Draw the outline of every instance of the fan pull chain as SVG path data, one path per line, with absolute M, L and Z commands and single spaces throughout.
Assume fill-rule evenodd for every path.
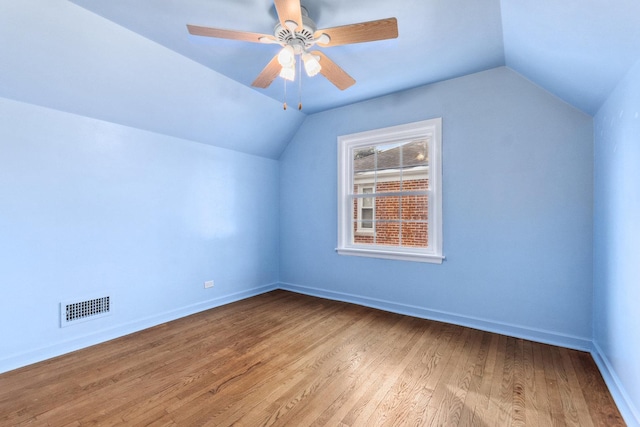
M 287 110 L 286 95 L 287 83 L 286 79 L 282 79 L 284 83 L 284 92 L 283 109 L 286 110 Z
M 299 101 L 298 110 L 302 110 L 301 94 L 302 90 L 302 57 L 298 62 L 298 83 L 299 81 L 298 88 L 298 95 Z

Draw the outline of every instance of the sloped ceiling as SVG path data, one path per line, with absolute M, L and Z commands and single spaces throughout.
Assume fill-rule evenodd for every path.
M 308 114 L 418 86 L 506 65 L 584 112 L 593 115 L 626 72 L 640 57 L 640 3 L 636 0 L 350 0 L 302 0 L 319 29 L 389 17 L 398 17 L 399 39 L 326 48 L 323 52 L 356 79 L 356 85 L 342 92 L 320 76 L 302 79 L 302 113 L 293 108 L 283 111 L 284 85 L 280 78 L 267 90 L 252 88 L 251 82 L 278 50 L 278 46 L 199 37 L 187 34 L 186 23 L 271 34 L 277 20 L 272 0 L 25 0 L 0 2 L 0 96 L 276 159 Z M 288 85 L 287 102 L 294 107 L 298 101 L 298 85 Z
M 636 0 L 501 0 L 506 65 L 588 114 L 594 115 L 620 80 L 640 57 L 640 2 Z
M 319 29 L 391 17 L 398 18 L 399 39 L 322 49 L 325 53 L 355 79 L 357 84 L 342 92 L 321 76 L 309 80 L 303 72 L 302 99 L 305 113 L 312 113 L 409 88 L 464 75 L 504 65 L 504 54 L 499 0 L 401 0 L 397 1 L 379 0 L 302 0 Z M 186 24 L 190 24 L 271 34 L 278 20 L 272 0 L 135 0 L 72 0 L 73 2 L 200 63 L 249 87 L 257 75 L 280 49 L 279 45 L 267 45 L 192 36 L 187 31 Z M 253 89 L 281 102 L 284 96 L 284 82 L 278 78 L 268 89 Z M 288 105 L 297 105 L 297 85 L 288 85 Z
M 510 67 L 585 112 L 594 114 L 618 81 L 640 56 L 640 2 L 632 0 L 394 0 L 345 1 L 341 0 L 302 0 L 319 29 L 395 16 L 399 23 L 399 38 L 395 40 L 329 48 L 323 51 L 357 80 L 356 85 L 342 93 L 321 77 L 303 79 L 302 98 L 305 112 L 311 113 L 400 90 L 435 82 L 503 65 Z M 278 50 L 279 46 L 213 39 L 188 35 L 185 23 L 271 34 L 277 19 L 272 0 L 221 1 L 212 0 L 71 0 L 94 12 L 231 78 L 249 87 L 256 76 Z M 283 87 L 279 78 L 268 90 L 255 89 L 279 101 L 283 99 Z M 290 103 L 296 103 L 296 87 L 290 87 Z
M 304 114 L 295 110 L 282 111 L 280 103 L 200 64 L 119 26 L 65 0 L 23 0 L 18 2 L 0 1 L 0 97 L 56 109 L 62 111 L 270 158 L 278 158 L 305 118 Z

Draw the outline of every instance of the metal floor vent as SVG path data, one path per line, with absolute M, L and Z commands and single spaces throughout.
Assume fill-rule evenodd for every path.
M 63 327 L 84 321 L 106 316 L 110 314 L 110 297 L 108 296 L 76 302 L 60 303 L 60 326 Z

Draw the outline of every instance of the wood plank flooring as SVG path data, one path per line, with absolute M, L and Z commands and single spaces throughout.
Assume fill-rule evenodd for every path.
M 625 425 L 590 354 L 456 326 L 399 315 L 353 305 L 281 291 L 275 291 L 158 326 L 108 342 L 0 375 L 0 426 L 168 425 L 187 426 L 392 426 L 620 426 Z

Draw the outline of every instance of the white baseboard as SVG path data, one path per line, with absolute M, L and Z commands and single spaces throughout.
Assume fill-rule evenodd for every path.
M 625 421 L 629 427 L 640 427 L 640 408 L 635 406 L 639 402 L 633 402 L 626 392 L 612 366 L 604 353 L 597 343 L 594 340 L 591 354 L 602 375 L 604 380 L 610 391 L 616 404 L 622 415 Z
M 243 291 L 222 296 L 148 317 L 107 329 L 102 330 L 87 336 L 77 337 L 71 340 L 60 342 L 19 354 L 0 359 L 0 373 L 5 372 L 45 360 L 136 332 L 167 322 L 220 306 L 278 289 L 278 283 L 272 283 Z
M 280 289 L 323 298 L 345 302 L 353 303 L 394 313 L 401 314 L 458 325 L 514 337 L 588 352 L 592 349 L 590 338 L 572 336 L 538 329 L 524 327 L 451 313 L 404 304 L 350 294 L 280 282 Z

